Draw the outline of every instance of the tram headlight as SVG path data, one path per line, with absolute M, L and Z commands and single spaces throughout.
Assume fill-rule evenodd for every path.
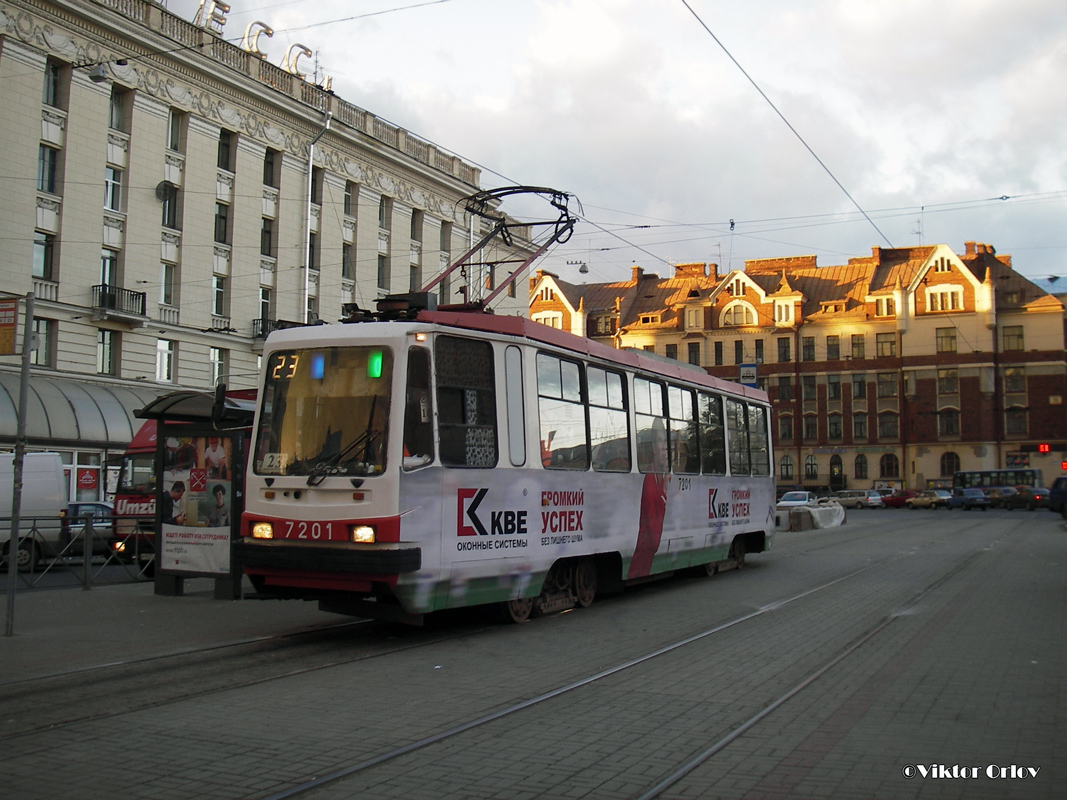
M 374 543 L 376 540 L 376 531 L 373 526 L 365 525 L 354 525 L 350 527 L 351 541 L 355 543 Z
M 273 539 L 273 525 L 269 522 L 258 522 L 253 525 L 251 531 L 252 537 L 258 539 Z

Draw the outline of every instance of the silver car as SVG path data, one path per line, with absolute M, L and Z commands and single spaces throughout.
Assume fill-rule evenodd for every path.
M 856 509 L 867 508 L 884 508 L 884 502 L 881 494 L 877 490 L 871 489 L 866 490 L 846 490 L 837 492 L 834 498 L 843 507 Z

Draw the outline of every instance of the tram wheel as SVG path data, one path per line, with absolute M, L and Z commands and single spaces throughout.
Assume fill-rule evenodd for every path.
M 501 603 L 501 608 L 505 621 L 509 623 L 518 624 L 528 621 L 532 613 L 534 602 L 534 598 L 518 598 Z
M 702 569 L 704 574 L 709 577 L 715 575 L 718 571 L 718 562 L 708 562 L 703 565 L 700 569 Z
M 594 600 L 597 588 L 597 568 L 594 559 L 587 557 L 579 561 L 575 569 L 574 588 L 577 605 L 583 608 L 590 606 Z
M 736 569 L 743 569 L 745 561 L 745 543 L 743 537 L 739 537 L 734 540 L 732 548 L 732 556 L 736 564 Z

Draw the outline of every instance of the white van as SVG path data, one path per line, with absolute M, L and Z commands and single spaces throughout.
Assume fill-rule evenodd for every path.
M 18 554 L 19 570 L 31 571 L 43 555 L 54 555 L 61 548 L 61 517 L 66 511 L 68 500 L 68 488 L 61 457 L 58 453 L 34 452 L 24 454 L 20 511 L 20 538 L 25 536 L 36 524 L 39 535 L 24 540 Z M 1 453 L 0 458 L 0 539 L 3 543 L 3 551 L 6 557 L 11 535 L 11 521 L 14 453 Z

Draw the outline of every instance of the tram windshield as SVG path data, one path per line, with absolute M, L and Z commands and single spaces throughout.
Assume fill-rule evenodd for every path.
M 308 476 L 309 485 L 330 475 L 374 475 L 384 473 L 393 359 L 391 352 L 383 347 L 331 347 L 274 352 L 268 360 L 252 469 L 258 474 Z

